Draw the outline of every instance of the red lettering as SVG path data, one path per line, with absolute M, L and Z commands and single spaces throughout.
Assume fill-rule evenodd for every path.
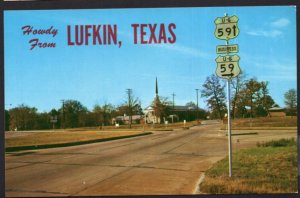
M 150 35 L 149 44 L 151 44 L 153 39 L 154 43 L 158 43 L 157 42 L 155 34 L 155 31 L 157 24 L 154 24 L 153 26 L 150 24 L 149 23 Z
M 83 32 L 84 28 L 83 30 L 83 25 L 80 25 L 80 34 L 78 28 L 79 28 L 76 24 L 75 29 L 75 41 L 76 45 L 82 45 L 83 43 L 83 34 L 84 30 Z M 80 41 L 79 39 L 80 36 Z
M 71 41 L 71 28 L 69 24 L 67 27 L 67 33 L 68 41 L 68 45 L 74 45 L 74 42 Z
M 106 39 L 107 35 L 107 30 L 106 25 L 103 25 L 103 40 L 105 42 L 103 42 L 105 46 L 107 42 L 107 37 Z
M 131 26 L 133 27 L 134 31 L 134 44 L 137 44 L 137 29 L 139 26 L 139 24 L 132 24 Z
M 176 25 L 174 23 L 170 23 L 172 24 L 169 24 L 168 29 L 171 35 L 172 36 L 168 38 L 168 42 L 172 44 L 176 42 L 176 36 L 172 29 L 176 29 Z
M 38 41 L 38 39 L 32 39 L 28 42 L 33 44 L 31 44 L 32 48 L 31 46 L 30 50 L 34 49 L 37 45 Z
M 167 42 L 165 28 L 164 24 L 161 24 L 160 26 L 159 37 L 159 41 L 157 42 L 161 43 L 162 39 L 165 44 Z
M 99 44 L 102 44 L 101 38 L 99 34 L 99 31 L 101 27 L 101 25 L 95 26 L 97 25 L 93 25 L 93 44 L 96 45 L 96 38 Z
M 43 43 L 39 42 L 39 39 L 31 39 L 29 42 L 30 45 L 31 43 L 31 47 L 30 50 L 34 49 L 37 45 L 39 48 L 54 48 L 56 47 L 56 43 L 49 43 L 45 42 Z
M 28 25 L 22 27 L 23 33 L 23 35 L 28 34 L 29 35 L 32 31 L 32 27 Z
M 112 39 L 114 44 L 117 44 L 117 27 L 115 24 L 113 28 L 115 29 L 113 31 L 110 25 L 108 25 L 108 44 L 111 44 L 111 37 Z
M 85 28 L 85 45 L 88 45 L 89 36 L 91 36 L 90 32 L 89 34 L 89 29 L 93 27 L 90 25 L 86 25 Z
M 141 44 L 147 44 L 147 42 L 148 41 L 144 40 L 144 35 L 145 37 L 146 33 L 144 29 L 146 26 L 147 28 L 147 24 L 141 24 L 140 32 L 141 36 L 140 34 L 141 38 Z

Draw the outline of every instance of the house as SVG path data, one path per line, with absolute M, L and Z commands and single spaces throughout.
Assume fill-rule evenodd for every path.
M 112 119 L 112 123 L 113 125 L 116 124 L 129 124 L 130 120 L 130 116 L 127 116 L 125 113 L 124 116 L 118 116 Z M 132 115 L 132 124 L 139 124 L 144 122 L 144 116 L 142 115 Z
M 268 108 L 269 114 L 268 116 L 271 117 L 284 117 L 286 116 L 285 109 L 286 108 L 274 107 L 269 109 Z

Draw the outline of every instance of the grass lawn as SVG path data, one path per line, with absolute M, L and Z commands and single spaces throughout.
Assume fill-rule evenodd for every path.
M 7 152 L 13 151 L 17 151 L 34 149 L 47 148 L 51 148 L 65 146 L 70 146 L 111 140 L 137 136 L 151 134 L 151 132 L 144 132 L 145 130 L 149 131 L 167 131 L 172 130 L 175 128 L 182 128 L 184 127 L 183 123 L 172 123 L 167 125 L 163 124 L 157 124 L 153 125 L 149 124 L 145 125 L 138 124 L 134 125 L 129 130 L 128 125 L 121 125 L 118 129 L 114 126 L 105 126 L 100 129 L 95 127 L 85 128 L 76 128 L 66 129 L 63 131 L 59 129 L 56 131 L 38 131 L 32 132 L 28 131 L 10 132 L 6 132 L 5 136 L 5 147 Z M 186 123 L 185 127 L 188 128 L 197 125 L 196 121 Z
M 245 129 L 245 128 L 249 129 L 253 128 L 254 129 L 260 129 L 258 128 L 265 129 L 270 129 L 268 128 L 278 129 L 282 128 L 289 129 L 297 129 L 297 118 L 298 117 L 295 116 L 291 117 L 269 117 L 253 118 L 233 119 L 232 122 L 232 128 L 235 129 Z M 226 129 L 227 127 L 227 122 L 225 122 L 221 128 L 222 129 Z
M 200 189 L 201 193 L 216 194 L 264 193 L 294 193 L 298 191 L 297 165 L 297 143 L 294 139 L 286 140 L 282 139 L 282 140 L 263 143 L 258 143 L 256 148 L 242 150 L 233 154 L 232 178 L 229 178 L 228 173 L 228 157 L 222 160 L 217 163 L 205 173 L 206 175 L 204 180 L 200 185 Z
M 5 139 L 5 148 L 12 147 L 33 146 L 37 145 L 60 144 L 74 142 L 83 142 L 93 140 L 106 139 L 118 137 L 138 135 L 143 133 L 139 132 L 102 132 L 92 131 L 90 132 L 87 131 L 83 132 L 32 132 L 25 136 L 18 136 L 10 138 Z M 18 133 L 22 133 L 24 132 L 20 132 Z

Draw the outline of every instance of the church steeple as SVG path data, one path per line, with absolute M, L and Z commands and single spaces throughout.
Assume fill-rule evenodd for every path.
M 156 78 L 156 87 L 155 94 L 156 92 L 156 97 L 158 97 L 158 89 L 157 76 Z

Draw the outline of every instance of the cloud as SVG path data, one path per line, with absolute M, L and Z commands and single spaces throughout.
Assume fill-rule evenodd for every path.
M 281 18 L 274 21 L 269 24 L 269 28 L 267 28 L 271 30 L 265 30 L 265 27 L 264 29 L 254 30 L 246 32 L 248 35 L 255 36 L 260 36 L 264 37 L 273 38 L 283 35 L 283 32 L 280 30 L 278 29 L 281 29 L 289 25 L 290 23 L 291 22 L 287 19 L 285 18 Z
M 270 26 L 276 28 L 282 28 L 287 26 L 291 23 L 290 22 L 288 19 L 284 18 L 281 18 L 275 21 L 271 22 Z
M 274 38 L 279 36 L 283 34 L 281 31 L 277 30 L 272 30 L 268 31 L 262 30 L 257 30 L 253 31 L 245 32 L 249 35 L 256 36 L 260 36 Z
M 286 59 L 266 60 L 265 57 L 255 57 L 257 58 L 253 60 L 250 60 L 254 62 L 253 66 L 254 66 L 256 70 L 261 70 L 262 67 L 264 71 L 262 75 L 258 75 L 260 79 L 264 79 L 273 80 L 277 82 L 282 80 L 289 81 L 296 81 L 297 79 L 297 65 L 295 61 L 292 61 L 288 59 Z

